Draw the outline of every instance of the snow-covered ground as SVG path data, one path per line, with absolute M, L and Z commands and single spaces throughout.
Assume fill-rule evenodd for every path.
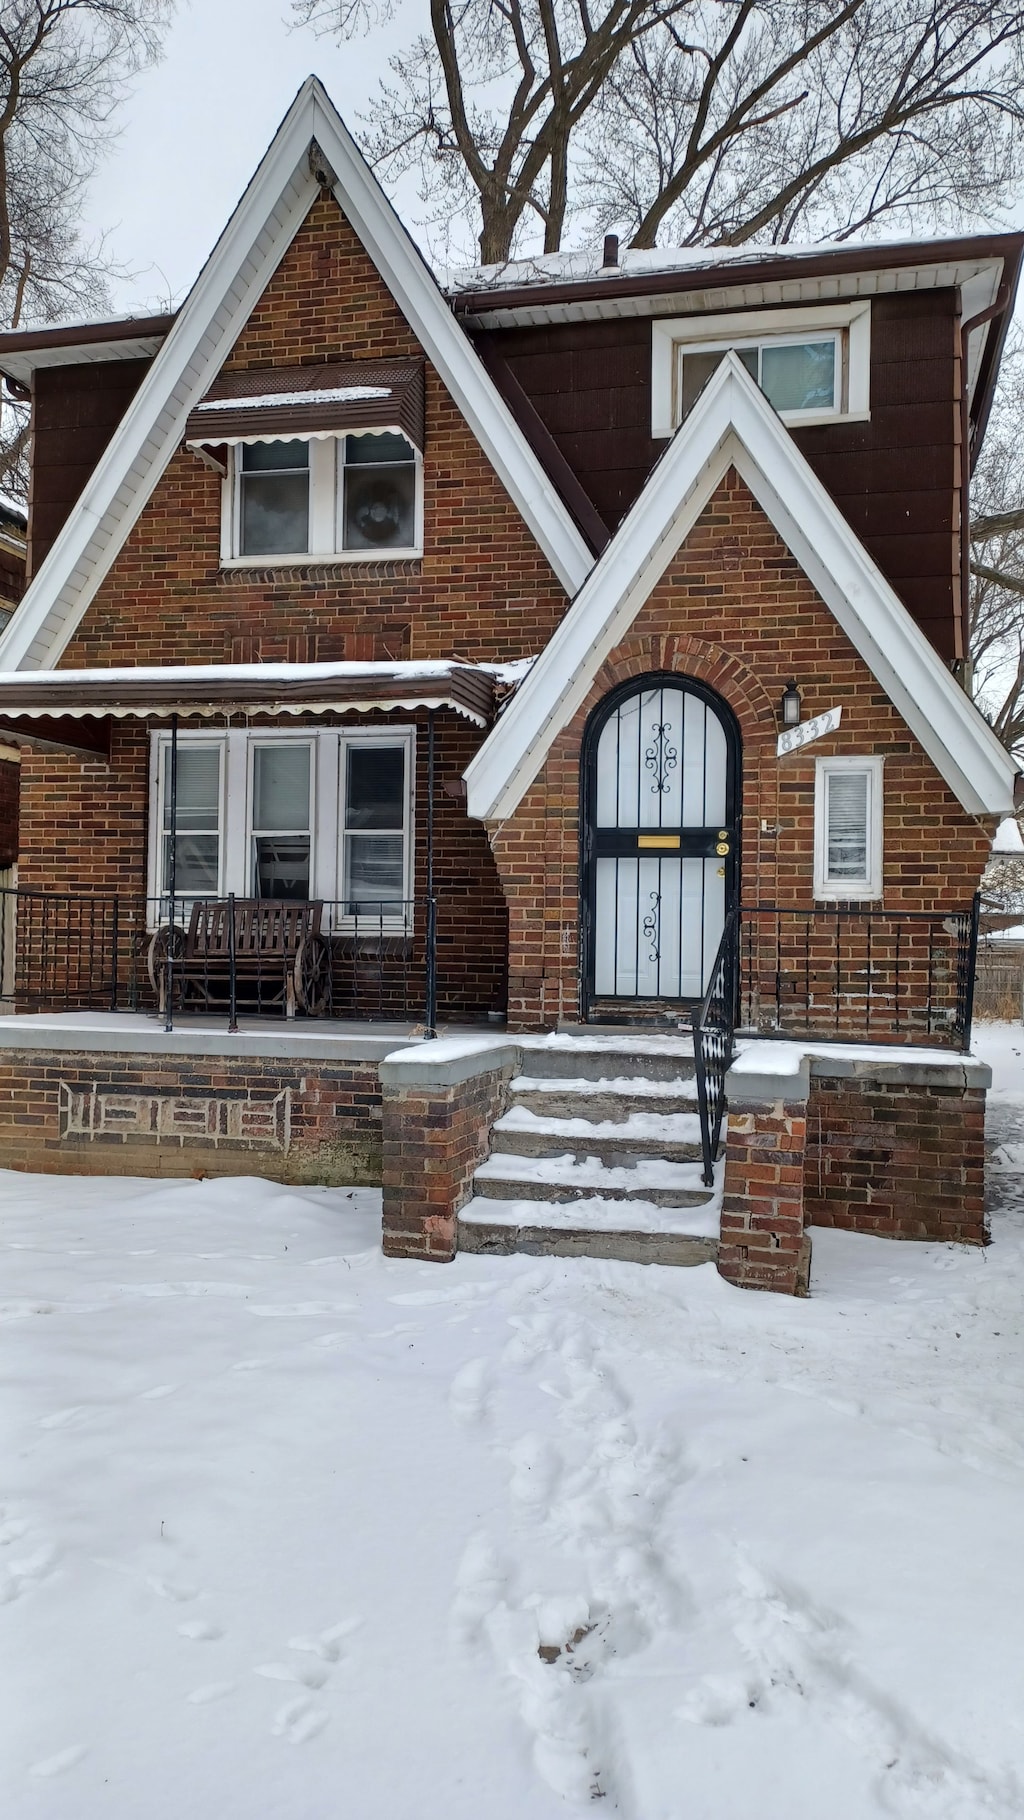
M 985 1252 L 817 1234 L 813 1299 L 799 1303 L 730 1289 L 713 1270 L 463 1256 L 448 1268 L 380 1258 L 373 1193 L 285 1189 L 253 1181 L 163 1183 L 0 1176 L 3 1234 L 0 1805 L 10 1820 L 545 1820 L 597 1800 L 631 1820 L 1007 1820 L 1024 1815 L 1024 1709 L 1020 1693 L 1024 1464 L 1024 1036 L 982 1026 L 979 1049 L 997 1065 L 995 1244 Z

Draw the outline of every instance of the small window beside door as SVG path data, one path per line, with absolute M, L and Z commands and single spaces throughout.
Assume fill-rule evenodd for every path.
M 819 758 L 816 764 L 814 890 L 815 898 L 837 900 L 878 898 L 882 893 L 882 757 L 848 757 Z

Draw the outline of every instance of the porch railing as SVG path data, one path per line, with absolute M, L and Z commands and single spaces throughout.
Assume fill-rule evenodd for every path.
M 286 950 L 250 937 L 247 953 L 236 941 L 236 918 L 229 917 L 229 939 L 216 939 L 204 910 L 227 906 L 230 900 L 177 900 L 172 921 L 167 899 L 54 893 L 0 889 L 0 1005 L 9 1010 L 164 1012 L 169 1023 L 180 1013 L 214 1013 L 233 1023 L 237 1014 L 301 1015 L 357 1021 L 422 1021 L 427 1030 L 435 1026 L 438 989 L 436 965 L 437 903 L 419 899 L 375 905 L 317 900 L 314 939 Z
M 713 1182 L 713 1171 L 725 1108 L 725 1076 L 732 1060 L 735 1022 L 738 913 L 734 910 L 729 913 L 704 996 L 693 1018 L 693 1029 L 704 1182 L 709 1187 Z
M 966 906 L 929 912 L 875 909 L 846 905 L 800 909 L 770 904 L 742 908 L 739 981 L 741 1025 L 760 1034 L 812 1037 L 822 1040 L 892 1044 L 923 1043 L 967 1050 L 970 1042 L 977 954 L 979 899 Z

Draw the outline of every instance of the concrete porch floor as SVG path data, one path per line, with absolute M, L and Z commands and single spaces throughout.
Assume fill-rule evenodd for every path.
M 369 1022 L 241 1017 L 238 1032 L 228 1033 L 226 1016 L 176 1015 L 173 1031 L 165 1031 L 162 1018 L 149 1012 L 65 1012 L 0 1015 L 0 1049 L 159 1055 L 245 1057 L 339 1061 L 379 1061 L 397 1049 L 423 1042 L 422 1025 L 411 1021 Z M 438 1039 L 499 1035 L 501 1031 L 481 1026 L 439 1026 Z

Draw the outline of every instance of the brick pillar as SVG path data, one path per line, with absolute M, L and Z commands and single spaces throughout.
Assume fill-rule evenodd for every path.
M 450 1262 L 457 1250 L 457 1212 L 471 1196 L 473 1173 L 488 1154 L 491 1126 L 504 1107 L 506 1085 L 519 1065 L 519 1050 L 499 1038 L 488 1044 L 468 1038 L 466 1052 L 451 1054 L 457 1043 L 444 1039 L 436 1045 L 440 1060 L 433 1060 L 434 1043 L 399 1052 L 380 1064 L 383 1117 L 383 1248 L 385 1255 Z
M 793 1073 L 781 1076 L 731 1070 L 726 1085 L 729 1107 L 726 1131 L 725 1175 L 718 1261 L 719 1273 L 738 1286 L 793 1295 L 808 1293 L 810 1242 L 804 1230 L 804 1164 L 807 1136 L 808 1065 L 805 1059 Z

